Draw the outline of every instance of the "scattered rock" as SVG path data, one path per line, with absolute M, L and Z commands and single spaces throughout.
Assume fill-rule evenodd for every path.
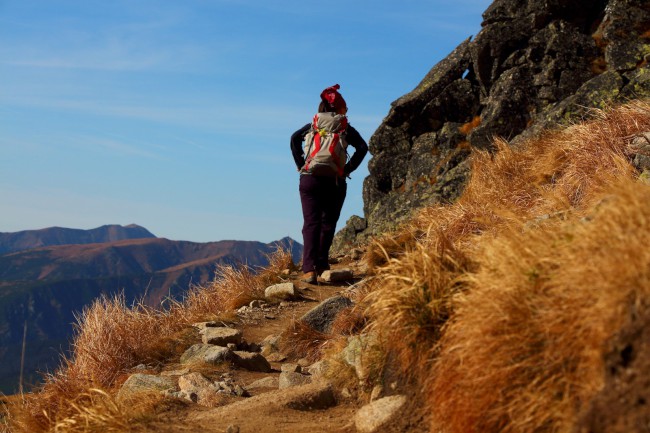
M 301 388 L 301 393 L 291 396 L 284 404 L 286 407 L 297 410 L 305 411 L 326 409 L 336 405 L 336 401 L 334 393 L 330 384 L 318 383 L 314 385 L 311 384 L 296 388 Z
M 326 300 L 305 314 L 300 320 L 321 333 L 326 333 L 330 331 L 332 323 L 341 310 L 352 305 L 352 301 L 346 297 L 340 296 L 334 296 Z
M 221 327 L 208 327 L 203 333 L 202 340 L 204 344 L 210 344 L 220 346 L 226 346 L 230 343 L 237 344 L 241 343 L 242 335 L 241 330 L 235 328 Z
M 286 300 L 290 299 L 295 298 L 296 294 L 295 285 L 291 282 L 283 283 L 270 286 L 265 289 L 265 298 L 268 300 L 272 300 L 276 301 L 281 300 Z
M 348 269 L 338 269 L 334 270 L 327 270 L 322 273 L 320 277 L 326 282 L 331 282 L 329 283 L 338 282 L 342 282 L 349 281 L 353 279 L 353 274 L 352 270 Z
M 264 356 L 268 356 L 274 353 L 278 353 L 279 349 L 280 335 L 270 335 L 265 337 L 261 344 L 261 352 Z
M 240 429 L 238 425 L 237 425 L 231 424 L 233 425 L 229 425 L 226 430 L 226 433 L 240 433 Z
M 251 371 L 268 372 L 272 371 L 271 366 L 267 360 L 262 354 L 258 353 L 239 351 L 235 351 L 232 361 L 235 365 L 241 368 Z
M 249 305 L 250 308 L 261 308 L 262 306 L 262 301 L 257 299 L 252 301 L 251 301 Z
M 164 377 L 139 373 L 131 375 L 124 383 L 120 389 L 117 396 L 120 400 L 125 398 L 129 398 L 142 393 L 148 393 L 165 391 L 170 389 L 174 390 L 176 386 L 173 379 L 169 377 Z
M 270 354 L 266 356 L 266 358 L 269 362 L 284 362 L 287 358 L 287 356 L 281 353 L 278 352 Z
M 283 371 L 279 377 L 279 389 L 284 389 L 311 383 L 312 379 L 311 376 L 305 375 L 298 372 Z
M 309 366 L 313 363 L 307 358 L 302 358 L 298 359 L 297 363 L 299 366 L 304 368 Z
M 325 373 L 326 372 L 328 367 L 328 363 L 327 360 L 320 360 L 307 368 L 307 371 L 311 376 L 316 377 L 324 377 Z
M 232 351 L 226 347 L 218 346 L 207 344 L 197 343 L 189 348 L 181 355 L 180 360 L 181 364 L 203 363 L 216 364 L 232 359 Z
M 238 396 L 239 397 L 249 397 L 250 395 L 247 390 L 242 387 L 239 385 L 235 385 L 234 388 L 234 395 Z
M 650 169 L 650 132 L 644 132 L 646 133 L 640 134 L 633 139 L 630 145 L 630 150 L 634 153 L 634 157 L 633 162 L 635 167 L 641 172 Z
M 281 371 L 283 372 L 300 373 L 302 372 L 302 368 L 300 365 L 292 363 L 281 364 Z
M 407 401 L 405 396 L 401 395 L 386 397 L 375 401 L 361 408 L 357 413 L 354 420 L 357 431 L 361 433 L 373 433 L 382 431 L 385 426 L 398 415 L 400 411 Z
M 275 376 L 269 376 L 255 381 L 248 385 L 246 388 L 250 390 L 262 388 L 275 388 L 275 389 L 279 388 L 279 377 L 274 375 Z
M 203 361 L 209 364 L 216 364 L 231 360 L 232 358 L 232 350 L 227 347 L 217 346 L 212 346 L 207 349 L 203 355 Z
M 178 382 L 178 386 L 180 390 L 189 393 L 197 393 L 204 388 L 208 388 L 213 386 L 212 382 L 199 372 L 193 372 L 179 377 Z
M 181 355 L 180 360 L 180 364 L 187 364 L 197 362 L 202 362 L 204 356 L 208 349 L 214 346 L 198 343 L 193 345 L 189 348 Z
M 383 386 L 379 385 L 376 385 L 372 390 L 370 397 L 370 401 L 372 402 L 381 398 L 384 397 L 384 390 Z
M 347 364 L 354 368 L 357 376 L 361 380 L 365 380 L 369 374 L 369 363 L 367 359 L 367 356 L 369 349 L 376 345 L 376 338 L 370 334 L 360 334 L 362 335 L 352 336 L 348 338 L 348 344 L 343 350 L 340 355 Z

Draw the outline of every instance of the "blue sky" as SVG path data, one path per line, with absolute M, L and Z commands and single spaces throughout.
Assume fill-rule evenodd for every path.
M 302 242 L 298 178 L 289 148 L 289 136 L 313 117 L 322 89 L 338 82 L 349 107 L 349 121 L 368 141 L 395 99 L 413 89 L 430 69 L 466 38 L 480 31 L 481 15 L 491 2 L 487 0 L 328 1 L 324 2 L 229 0 L 0 0 L 0 233 L 56 226 L 88 229 L 107 224 L 140 224 L 162 238 L 203 242 L 230 239 L 270 242 L 288 235 Z M 363 215 L 362 186 L 370 153 L 352 177 L 338 228 L 353 214 Z

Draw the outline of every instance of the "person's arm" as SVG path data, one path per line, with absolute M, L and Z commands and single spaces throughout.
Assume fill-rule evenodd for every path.
M 365 156 L 368 151 L 368 145 L 355 128 L 349 125 L 347 131 L 346 139 L 349 145 L 353 146 L 355 148 L 355 152 L 345 166 L 344 172 L 346 176 L 356 170 L 363 160 Z
M 302 144 L 305 136 L 309 130 L 312 124 L 307 124 L 292 134 L 290 142 L 290 145 L 293 157 L 298 170 L 299 170 L 303 167 L 305 163 L 305 159 L 303 151 Z

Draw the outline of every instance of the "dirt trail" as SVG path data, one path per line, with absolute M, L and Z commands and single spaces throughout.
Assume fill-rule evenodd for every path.
M 328 385 L 324 382 L 316 381 L 309 385 L 284 389 L 265 388 L 250 390 L 251 397 L 245 398 L 223 406 L 208 408 L 194 404 L 176 408 L 171 424 L 175 426 L 161 424 L 155 431 L 164 432 L 168 431 L 218 433 L 225 432 L 253 433 L 278 432 L 355 432 L 353 418 L 358 408 L 358 402 L 342 398 L 336 391 L 336 405 L 325 409 L 297 410 L 289 407 L 294 400 L 303 400 L 319 393 Z M 270 335 L 279 335 L 297 319 L 316 306 L 322 301 L 345 291 L 362 277 L 354 263 L 333 264 L 333 269 L 348 268 L 353 269 L 355 277 L 354 281 L 339 285 L 331 285 L 320 282 L 317 286 L 301 282 L 296 274 L 291 279 L 302 296 L 302 301 L 285 302 L 270 312 L 259 311 L 241 314 L 234 326 L 242 330 L 244 339 L 250 343 L 259 343 Z M 298 359 L 288 359 L 282 362 L 271 362 L 273 372 L 265 373 L 234 369 L 230 371 L 234 380 L 246 386 L 259 379 L 270 376 L 280 377 L 282 363 L 294 362 Z

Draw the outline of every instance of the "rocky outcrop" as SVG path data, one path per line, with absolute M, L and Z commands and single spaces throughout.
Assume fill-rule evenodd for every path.
M 333 248 L 341 252 L 373 235 L 394 229 L 417 209 L 430 204 L 452 202 L 458 198 L 470 173 L 468 158 L 475 149 L 491 150 L 493 137 L 500 136 L 515 143 L 549 128 L 583 118 L 589 109 L 650 96 L 650 3 L 640 0 L 554 0 L 542 2 L 531 0 L 496 0 L 483 14 L 482 30 L 474 38 L 463 41 L 449 56 L 433 67 L 414 90 L 393 102 L 389 113 L 370 140 L 369 176 L 363 181 L 364 219 L 353 217 L 337 235 Z

